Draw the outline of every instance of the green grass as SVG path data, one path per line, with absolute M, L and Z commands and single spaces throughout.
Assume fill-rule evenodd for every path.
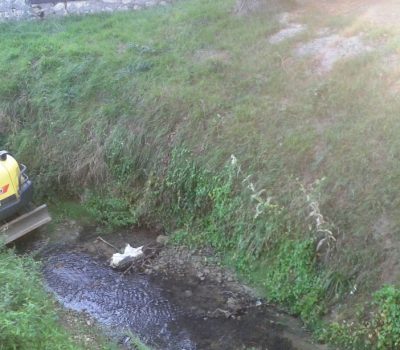
M 399 70 L 383 62 L 385 57 L 396 54 L 400 46 L 396 33 L 358 23 L 351 15 L 332 18 L 316 11 L 302 14 L 296 21 L 308 24 L 308 33 L 275 46 L 268 43 L 268 37 L 280 28 L 275 14 L 296 9 L 292 2 L 266 1 L 261 9 L 249 15 L 234 14 L 231 0 L 199 1 L 188 0 L 166 7 L 139 12 L 75 17 L 37 22 L 0 24 L 0 146 L 8 148 L 27 164 L 34 177 L 38 196 L 49 199 L 60 195 L 80 200 L 89 211 L 103 223 L 115 226 L 161 222 L 170 232 L 178 230 L 177 240 L 192 244 L 210 243 L 222 254 L 231 257 L 236 267 L 262 285 L 264 281 L 283 285 L 285 292 L 278 296 L 270 287 L 265 290 L 275 301 L 288 304 L 290 309 L 312 323 L 338 301 L 354 303 L 348 293 L 357 285 L 356 298 L 372 298 L 371 292 L 382 287 L 386 269 L 393 269 L 390 283 L 400 282 L 399 272 L 389 262 L 398 260 L 399 219 L 400 133 L 398 88 Z M 375 51 L 337 63 L 331 72 L 323 75 L 309 74 L 315 63 L 309 58 L 296 59 L 292 54 L 296 43 L 314 37 L 317 30 L 326 26 L 341 33 L 353 34 L 360 28 L 365 32 L 368 43 Z M 316 254 L 315 247 L 322 237 L 308 216 L 311 212 L 302 187 L 314 196 L 330 230 L 337 241 L 330 251 Z M 229 174 L 225 167 L 232 153 L 240 165 L 240 176 Z M 258 275 L 261 266 L 274 266 L 268 274 Z M 323 178 L 317 190 L 310 189 L 309 185 Z M 293 259 L 285 260 L 285 255 L 298 256 L 298 265 Z M 285 290 L 295 280 L 296 289 Z M 256 208 L 263 213 L 255 218 Z M 295 271 L 291 279 L 286 274 Z
M 21 256 L 16 254 L 10 249 L 0 246 L 0 350 L 23 349 L 42 350 L 42 349 L 79 350 L 91 348 L 107 350 L 114 350 L 118 347 L 103 336 L 99 328 L 94 326 L 88 327 L 85 322 L 77 318 L 73 323 L 68 322 L 67 311 L 61 310 L 51 296 L 44 290 L 40 273 L 40 264 L 28 256 Z M 86 336 L 90 334 L 91 343 L 87 344 Z
M 79 345 L 71 341 L 58 322 L 53 303 L 41 286 L 41 282 L 38 271 L 38 266 L 32 259 L 19 257 L 15 255 L 12 251 L 7 251 L 3 248 L 0 249 L 0 349 L 4 350 L 15 349 L 54 349 L 73 350 L 82 349 Z
M 61 222 L 65 222 L 65 220 L 74 220 L 78 221 L 81 225 L 87 225 L 94 224 L 97 219 L 92 213 L 80 204 L 75 201 L 67 200 L 62 200 L 64 201 L 53 202 L 51 206 L 51 213 L 53 217 L 53 223 L 56 225 Z

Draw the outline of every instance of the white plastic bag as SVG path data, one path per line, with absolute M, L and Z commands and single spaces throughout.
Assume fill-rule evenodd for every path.
M 119 267 L 122 263 L 126 263 L 126 262 L 135 260 L 137 258 L 141 257 L 143 254 L 143 249 L 142 251 L 143 246 L 137 248 L 131 247 L 128 243 L 125 248 L 123 253 L 117 253 L 113 254 L 113 255 L 110 262 L 110 266 L 114 268 L 115 268 Z

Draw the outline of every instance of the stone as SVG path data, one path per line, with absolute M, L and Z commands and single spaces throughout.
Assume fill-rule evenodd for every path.
M 0 18 L 7 19 L 15 19 L 28 18 L 32 16 L 32 14 L 30 6 L 25 3 L 25 0 L 0 0 Z
M 242 307 L 239 301 L 234 298 L 230 297 L 229 297 L 226 304 L 228 309 L 229 309 L 232 314 L 235 314 L 239 312 L 242 308 Z
M 31 13 L 35 16 L 42 18 L 46 17 L 48 15 L 54 15 L 54 13 L 53 4 L 42 4 L 38 5 L 32 6 Z M 69 231 L 71 229 L 69 225 L 68 228 Z
M 53 8 L 54 12 L 57 14 L 66 14 L 67 12 L 66 13 L 66 8 L 64 3 L 57 3 Z
M 90 8 L 90 3 L 87 1 L 75 1 L 67 3 L 67 11 L 69 12 L 78 13 L 82 11 L 82 10 L 86 8 Z
M 185 297 L 192 297 L 193 293 L 189 290 L 186 290 L 184 293 Z
M 27 10 L 28 7 L 24 0 L 14 0 L 12 4 L 12 9 L 17 10 L 22 10 L 22 12 Z
M 162 245 L 166 245 L 168 242 L 168 236 L 164 235 L 160 235 L 156 238 L 156 242 Z
M 62 16 L 70 14 L 84 14 L 102 12 L 127 11 L 132 9 L 135 10 L 140 10 L 146 7 L 150 7 L 158 5 L 165 6 L 171 2 L 167 0 L 95 0 L 91 1 L 87 0 L 70 1 L 56 0 L 56 2 L 46 2 L 39 5 L 35 4 L 31 5 L 29 0 L 0 0 L 0 19 L 9 19 L 32 18 L 32 17 L 43 18 L 48 16 L 57 15 Z

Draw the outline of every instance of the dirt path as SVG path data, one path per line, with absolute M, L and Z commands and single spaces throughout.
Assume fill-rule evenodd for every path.
M 391 29 L 397 32 L 400 24 L 398 20 L 400 13 L 400 2 L 391 0 L 377 1 L 368 0 L 364 1 L 358 0 L 349 1 L 341 0 L 332 1 L 298 0 L 297 5 L 293 7 L 291 11 L 280 13 L 277 18 L 280 29 L 268 37 L 268 42 L 272 45 L 279 45 L 283 43 L 288 43 L 292 46 L 290 62 L 308 60 L 308 68 L 311 74 L 323 75 L 333 70 L 336 63 L 350 60 L 369 53 L 381 51 L 383 43 L 388 37 L 384 35 L 373 39 L 370 34 L 375 29 L 380 30 L 384 28 Z
M 318 9 L 327 16 L 333 17 L 334 16 L 354 16 L 357 20 L 361 20 L 380 25 L 389 26 L 399 26 L 400 2 L 396 0 L 332 0 L 334 1 L 326 0 L 321 1 L 319 0 L 298 0 L 297 2 L 302 9 Z

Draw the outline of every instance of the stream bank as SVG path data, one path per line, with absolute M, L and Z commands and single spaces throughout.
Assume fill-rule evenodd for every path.
M 308 335 L 299 322 L 259 299 L 254 291 L 237 280 L 234 273 L 222 267 L 210 249 L 192 251 L 186 248 L 163 244 L 158 254 L 139 268 L 126 272 L 113 270 L 109 265 L 109 259 L 116 250 L 99 239 L 99 235 L 112 245 L 121 249 L 128 243 L 132 246 L 155 245 L 159 232 L 143 230 L 124 231 L 105 235 L 96 227 L 81 227 L 72 221 L 58 226 L 49 240 L 38 234 L 23 242 L 20 249 L 36 252 L 43 264 L 43 274 L 46 287 L 66 309 L 81 313 L 98 323 L 107 335 L 118 342 L 123 349 L 135 349 L 130 344 L 132 334 L 137 335 L 143 342 L 155 349 L 171 350 L 182 349 L 235 349 L 304 350 L 325 348 L 311 342 Z

